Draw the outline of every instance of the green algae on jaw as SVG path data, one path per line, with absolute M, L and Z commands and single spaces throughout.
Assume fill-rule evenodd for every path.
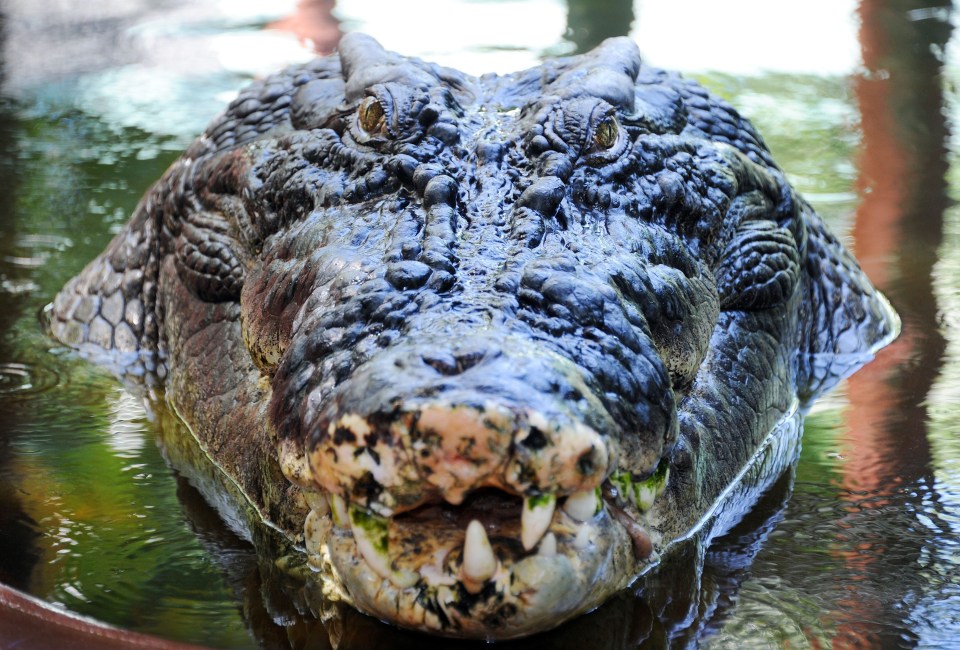
M 654 499 L 664 492 L 669 476 L 669 459 L 663 458 L 654 473 L 644 481 L 634 481 L 629 472 L 624 471 L 614 472 L 610 477 L 610 482 L 617 488 L 624 499 L 629 501 L 642 512 L 648 511 L 652 506 Z
M 353 527 L 357 528 L 363 531 L 370 541 L 375 551 L 385 555 L 388 551 L 388 520 L 368 510 L 357 506 L 351 505 L 349 509 L 350 521 Z
M 555 495 L 547 493 L 547 494 L 536 495 L 527 497 L 527 507 L 531 510 L 547 506 L 551 501 L 555 499 Z

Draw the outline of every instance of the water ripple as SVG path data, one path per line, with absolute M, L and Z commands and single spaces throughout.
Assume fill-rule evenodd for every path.
M 4 263 L 11 267 L 25 269 L 35 269 L 41 267 L 56 253 L 61 253 L 72 245 L 72 241 L 67 237 L 51 234 L 40 234 L 20 233 L 15 236 L 11 246 L 1 258 Z
M 54 369 L 17 362 L 0 362 L 0 396 L 16 396 L 38 394 L 46 391 L 60 384 L 60 377 Z

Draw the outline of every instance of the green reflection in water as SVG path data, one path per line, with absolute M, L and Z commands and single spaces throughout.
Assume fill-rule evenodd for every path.
M 6 119 L 16 143 L 16 157 L 0 160 L 0 177 L 10 180 L 4 221 L 7 236 L 0 243 L 0 276 L 4 307 L 18 310 L 3 335 L 0 391 L 6 388 L 0 407 L 8 455 L 0 473 L 1 491 L 15 495 L 17 518 L 35 531 L 28 585 L 32 593 L 103 621 L 172 638 L 236 647 L 250 641 L 222 573 L 183 518 L 175 479 L 158 450 L 151 426 L 137 400 L 120 389 L 111 377 L 84 362 L 48 352 L 51 344 L 37 325 L 37 312 L 59 287 L 100 250 L 131 211 L 145 188 L 156 179 L 177 155 L 164 146 L 168 139 L 127 128 L 113 128 L 76 110 L 35 104 Z
M 698 81 L 713 92 L 728 100 L 752 122 L 772 152 L 778 165 L 786 171 L 788 178 L 836 232 L 846 232 L 858 201 L 854 186 L 857 174 L 855 155 L 860 141 L 859 118 L 848 80 L 843 78 L 769 73 L 762 76 L 745 78 L 719 74 L 694 76 Z
M 625 36 L 629 34 L 635 18 L 633 3 L 629 0 L 567 0 L 568 9 L 567 28 L 565 39 L 573 43 L 575 47 L 574 53 L 583 53 L 599 45 L 604 39 L 617 36 Z
M 941 330 L 947 339 L 947 347 L 943 355 L 944 365 L 939 377 L 928 394 L 929 437 L 932 458 L 938 478 L 952 488 L 949 492 L 960 496 L 960 411 L 957 407 L 957 397 L 960 393 L 960 292 L 960 210 L 953 208 L 945 214 L 944 237 L 934 275 L 934 284 L 940 310 Z

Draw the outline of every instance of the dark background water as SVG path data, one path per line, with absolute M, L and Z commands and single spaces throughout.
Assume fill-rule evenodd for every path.
M 561 648 L 587 637 L 599 647 L 960 647 L 960 215 L 953 201 L 960 183 L 955 153 L 957 55 L 950 2 L 893 0 L 773 2 L 665 0 L 449 0 L 426 3 L 374 1 L 196 2 L 0 0 L 0 580 L 64 607 L 127 628 L 220 647 L 423 647 L 420 637 L 393 633 L 352 614 L 324 628 L 290 611 L 264 605 L 257 563 L 250 547 L 227 529 L 188 482 L 169 469 L 156 442 L 157 424 L 112 378 L 65 353 L 44 337 L 37 315 L 62 284 L 103 248 L 149 185 L 249 78 L 334 46 L 341 32 L 363 28 L 392 48 L 476 72 L 522 68 L 547 55 L 584 51 L 606 36 L 631 34 L 651 63 L 681 68 L 742 109 L 757 125 L 792 181 L 853 247 L 866 270 L 904 319 L 904 334 L 874 362 L 816 405 L 807 420 L 802 458 L 733 536 L 708 551 L 701 580 L 682 575 L 696 560 L 680 555 L 646 586 L 650 602 L 625 597 L 544 642 Z

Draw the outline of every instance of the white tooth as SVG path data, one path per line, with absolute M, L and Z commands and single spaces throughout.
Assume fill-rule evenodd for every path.
M 588 524 L 582 524 L 578 530 L 573 542 L 573 546 L 578 550 L 584 550 L 592 543 L 594 535 L 594 530 L 592 526 Z
M 466 530 L 461 571 L 461 577 L 465 588 L 471 593 L 478 593 L 482 588 L 484 583 L 492 577 L 496 571 L 498 562 L 483 526 L 478 520 L 472 520 Z
M 555 535 L 551 532 L 546 534 L 540 543 L 538 550 L 538 555 L 546 557 L 554 557 L 557 553 L 557 543 Z
M 529 551 L 537 544 L 547 530 L 552 520 L 556 504 L 556 496 L 551 494 L 534 497 L 530 497 L 524 500 L 521 518 L 521 541 L 525 550 Z
M 318 521 L 323 517 L 312 510 L 306 516 L 304 524 L 304 546 L 309 554 L 320 554 L 323 542 L 322 529 Z
M 392 572 L 390 579 L 393 583 L 393 584 L 401 588 L 408 588 L 416 585 L 420 578 L 419 574 L 415 572 L 407 570 L 400 570 Z
M 656 496 L 656 489 L 654 485 L 642 484 L 636 488 L 636 504 L 641 512 L 647 512 L 652 506 Z
M 326 515 L 330 509 L 328 500 L 323 490 L 316 488 L 303 488 L 302 491 L 304 498 L 309 508 L 320 516 Z
M 572 494 L 568 496 L 563 506 L 563 510 L 574 519 L 578 521 L 585 521 L 593 517 L 597 511 L 598 502 L 596 489 L 587 489 Z
M 368 510 L 355 506 L 350 506 L 349 513 L 351 527 L 358 550 L 371 568 L 380 576 L 386 578 L 391 578 L 390 560 L 388 550 L 388 520 Z
M 333 521 L 335 525 L 341 528 L 346 528 L 349 524 L 349 518 L 347 506 L 345 500 L 340 496 L 333 493 L 330 497 L 330 503 Z

